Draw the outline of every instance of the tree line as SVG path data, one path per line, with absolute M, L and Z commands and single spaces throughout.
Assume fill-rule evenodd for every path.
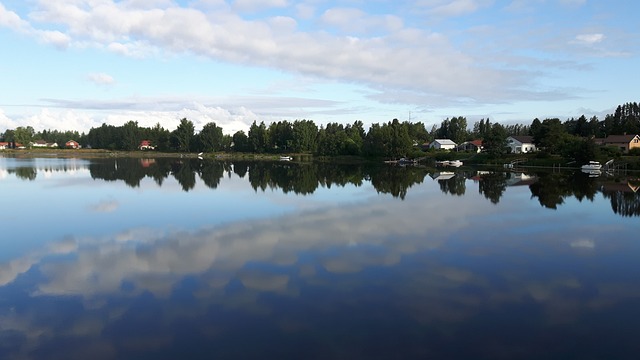
M 75 140 L 86 148 L 130 151 L 138 149 L 142 140 L 148 140 L 157 151 L 194 152 L 211 152 L 226 151 L 256 153 L 306 153 L 323 156 L 349 155 L 394 158 L 411 155 L 419 145 L 443 138 L 450 139 L 458 144 L 472 139 L 482 139 L 485 150 L 490 156 L 501 156 L 507 152 L 506 141 L 507 136 L 524 135 L 533 136 L 535 144 L 547 153 L 574 156 L 581 152 L 592 157 L 597 150 L 588 140 L 609 135 L 640 134 L 640 106 L 634 102 L 618 106 L 613 114 L 607 114 L 603 121 L 594 116 L 588 120 L 584 115 L 562 121 L 557 118 L 535 119 L 529 124 L 499 124 L 484 118 L 469 126 L 466 118 L 461 116 L 444 119 L 439 125 L 427 130 L 424 123 L 394 120 L 384 123 L 375 123 L 365 130 L 363 122 L 358 120 L 351 124 L 331 123 L 319 126 L 312 120 L 279 121 L 268 124 L 253 122 L 247 132 L 239 131 L 231 135 L 223 133 L 223 129 L 214 122 L 208 123 L 197 133 L 193 121 L 183 118 L 173 131 L 166 129 L 159 123 L 152 127 L 142 127 L 134 120 L 118 126 L 104 124 L 81 134 L 76 131 L 45 130 L 37 132 L 30 126 L 7 130 L 0 135 L 0 141 L 20 143 L 26 146 L 37 139 L 63 147 L 68 140 Z

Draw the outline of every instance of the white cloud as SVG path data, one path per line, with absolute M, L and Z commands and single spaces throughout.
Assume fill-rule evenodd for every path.
M 493 3 L 493 0 L 455 0 L 451 1 L 441 0 L 423 0 L 417 2 L 417 6 L 426 7 L 428 16 L 443 17 L 452 17 L 466 15 L 475 12 L 482 7 L 488 6 Z
M 273 17 L 262 20 L 246 20 L 227 9 L 204 11 L 172 5 L 150 9 L 130 6 L 126 3 L 103 0 L 91 7 L 82 6 L 78 3 L 48 0 L 39 2 L 38 10 L 30 14 L 30 18 L 43 24 L 53 22 L 60 25 L 74 42 L 96 44 L 122 55 L 140 57 L 159 51 L 170 53 L 187 52 L 217 60 L 271 68 L 317 77 L 361 84 L 375 88 L 393 89 L 402 88 L 424 94 L 435 93 L 480 101 L 498 102 L 518 89 L 520 96 L 532 98 L 536 95 L 527 85 L 532 80 L 526 71 L 505 71 L 486 64 L 486 55 L 459 52 L 444 34 L 430 31 L 404 27 L 402 18 L 391 15 L 368 15 L 355 8 L 331 9 L 324 13 L 322 20 L 346 31 L 359 33 L 376 32 L 376 37 L 352 37 L 319 32 L 296 31 L 297 23 L 290 17 Z M 430 2 L 431 10 L 437 13 L 457 14 L 473 11 L 491 2 L 485 1 L 460 0 L 450 3 Z M 271 2 L 240 1 L 234 4 L 245 8 L 287 6 L 285 1 L 278 0 Z M 310 13 L 311 7 L 297 8 Z
M 396 16 L 389 15 L 379 16 L 370 16 L 360 9 L 354 8 L 332 8 L 325 11 L 320 18 L 323 23 L 327 25 L 336 27 L 347 33 L 360 33 L 396 31 L 402 29 L 403 25 L 402 19 Z
M 14 12 L 6 9 L 2 3 L 0 3 L 0 26 L 8 27 L 16 31 L 23 32 L 27 32 L 30 28 L 29 23 L 20 18 L 20 16 Z
M 71 40 L 69 36 L 59 31 L 39 31 L 37 32 L 40 36 L 40 39 L 47 44 L 50 44 L 60 49 L 64 49 L 68 48 Z
M 600 33 L 594 33 L 590 34 L 580 34 L 575 37 L 575 43 L 577 43 L 587 45 L 591 45 L 596 44 L 601 42 L 605 39 L 605 35 Z
M 107 74 L 103 73 L 91 73 L 87 75 L 87 79 L 92 82 L 99 85 L 110 85 L 115 83 L 115 81 L 113 77 Z
M 241 11 L 253 12 L 273 8 L 282 8 L 288 6 L 288 0 L 234 0 L 233 3 L 233 7 Z

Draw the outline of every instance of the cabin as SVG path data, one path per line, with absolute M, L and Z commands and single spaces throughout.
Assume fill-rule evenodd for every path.
M 9 142 L 0 142 L 0 150 L 2 150 L 10 148 L 10 146 Z
M 154 150 L 156 146 L 152 146 L 151 141 L 149 140 L 143 140 L 140 142 L 139 149 L 142 150 Z
M 482 151 L 483 147 L 482 144 L 482 140 L 478 139 L 477 140 L 467 141 L 462 143 L 456 147 L 457 152 L 458 151 L 470 151 L 478 153 Z
M 435 139 L 434 141 L 430 143 L 429 147 L 434 149 L 443 150 L 454 150 L 456 147 L 456 143 L 449 139 Z
M 535 145 L 533 141 L 533 136 L 508 136 L 507 139 L 507 145 L 509 148 L 511 153 L 519 154 L 520 153 L 527 153 L 534 152 L 537 150 Z
M 33 147 L 47 147 L 47 145 L 46 141 L 42 140 L 37 140 L 31 143 L 32 148 Z
M 79 149 L 80 147 L 79 143 L 73 140 L 70 140 L 66 142 L 65 145 L 66 148 L 75 149 Z
M 602 145 L 607 146 L 614 146 L 618 148 L 625 153 L 627 153 L 631 150 L 635 148 L 640 148 L 640 136 L 636 135 L 610 135 L 602 141 Z

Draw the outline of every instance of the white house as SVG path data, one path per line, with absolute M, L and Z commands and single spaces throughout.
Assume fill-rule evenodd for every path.
M 533 136 L 509 136 L 507 139 L 508 146 L 512 153 L 528 153 L 537 151 L 535 144 L 533 142 Z
M 431 147 L 429 148 L 448 150 L 452 150 L 456 148 L 456 143 L 451 140 L 447 139 L 435 139 L 429 146 Z

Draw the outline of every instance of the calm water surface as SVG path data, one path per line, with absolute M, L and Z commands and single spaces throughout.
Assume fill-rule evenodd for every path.
M 591 177 L 578 173 L 495 173 L 479 171 L 284 162 L 212 162 L 193 159 L 21 159 L 0 157 L 0 198 L 2 202 L 0 253 L 0 359 L 573 359 L 637 359 L 640 352 L 640 197 L 638 176 Z

